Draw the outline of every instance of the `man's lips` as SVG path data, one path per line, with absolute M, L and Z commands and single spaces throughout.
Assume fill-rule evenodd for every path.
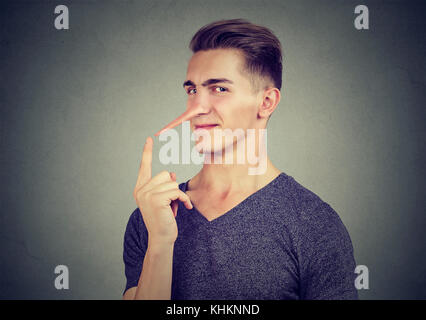
M 210 129 L 215 127 L 219 125 L 215 124 L 203 124 L 201 125 L 195 125 L 195 129 Z

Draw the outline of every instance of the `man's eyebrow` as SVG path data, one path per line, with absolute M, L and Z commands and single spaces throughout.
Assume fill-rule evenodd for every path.
M 221 83 L 227 83 L 232 84 L 234 83 L 230 80 L 225 78 L 218 78 L 216 79 L 209 79 L 203 82 L 202 85 L 203 86 L 207 86 L 212 84 Z M 192 80 L 188 80 L 183 83 L 183 87 L 190 86 L 195 86 L 194 82 L 190 81 Z

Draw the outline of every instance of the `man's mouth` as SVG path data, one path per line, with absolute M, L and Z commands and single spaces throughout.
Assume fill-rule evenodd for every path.
M 195 129 L 206 129 L 208 130 L 213 128 L 219 125 L 217 124 L 204 124 L 202 125 L 195 125 Z

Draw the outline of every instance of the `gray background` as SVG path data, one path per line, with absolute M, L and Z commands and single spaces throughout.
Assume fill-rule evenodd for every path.
M 370 272 L 370 289 L 358 291 L 361 299 L 426 299 L 425 172 L 425 14 L 425 1 L 211 1 L 24 1 L 2 2 L 0 22 L 1 189 L 0 242 L 0 299 L 120 299 L 125 283 L 122 255 L 123 235 L 129 216 L 137 206 L 131 194 L 136 181 L 144 140 L 186 109 L 186 96 L 182 86 L 190 53 L 188 43 L 193 34 L 202 26 L 215 20 L 227 18 L 244 18 L 272 29 L 281 41 L 285 50 L 282 98 L 268 125 L 268 152 L 273 163 L 332 206 L 340 216 L 352 237 L 357 265 L 366 265 Z M 155 139 L 153 174 L 165 169 L 176 171 L 179 182 L 184 182 L 197 173 L 201 166 L 193 165 L 164 166 L 158 161 L 159 139 Z M 370 10 L 370 30 L 359 31 L 354 28 L 354 7 L 359 4 L 367 4 Z M 59 31 L 54 28 L 54 7 L 59 4 L 67 4 L 70 12 L 70 30 Z M 60 264 L 68 265 L 70 272 L 70 289 L 58 291 L 54 287 L 54 267 Z

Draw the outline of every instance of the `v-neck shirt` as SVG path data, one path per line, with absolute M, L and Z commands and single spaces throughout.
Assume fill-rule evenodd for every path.
M 273 187 L 274 184 L 279 183 L 279 176 L 283 174 L 281 173 L 266 185 L 256 191 L 245 198 L 240 202 L 226 212 L 218 216 L 212 220 L 208 220 L 197 208 L 193 203 L 193 209 L 189 210 L 185 208 L 188 211 L 194 214 L 197 220 L 198 216 L 201 220 L 200 223 L 205 223 L 209 225 L 213 225 L 220 224 L 222 219 L 226 220 L 230 216 L 232 216 L 235 211 L 237 215 L 242 212 L 240 209 L 247 205 L 246 202 L 250 202 L 253 198 L 261 196 L 263 192 L 267 192 L 269 188 Z M 180 185 L 179 188 L 185 193 L 188 189 L 188 184 L 190 180 L 187 180 L 185 183 Z
M 171 299 L 175 300 L 198 299 L 206 300 L 213 299 L 247 300 L 268 299 L 358 299 L 357 291 L 354 285 L 356 267 L 351 239 L 338 214 L 318 196 L 298 183 L 294 178 L 282 172 L 272 181 L 246 198 L 227 212 L 210 221 L 199 212 L 196 207 L 188 209 L 180 201 L 176 218 L 178 236 L 174 244 Z M 130 217 L 124 237 L 124 249 L 123 256 L 127 281 L 125 290 L 138 284 L 148 240 L 148 234 L 138 207 Z M 189 180 L 179 185 L 179 189 L 186 192 Z

